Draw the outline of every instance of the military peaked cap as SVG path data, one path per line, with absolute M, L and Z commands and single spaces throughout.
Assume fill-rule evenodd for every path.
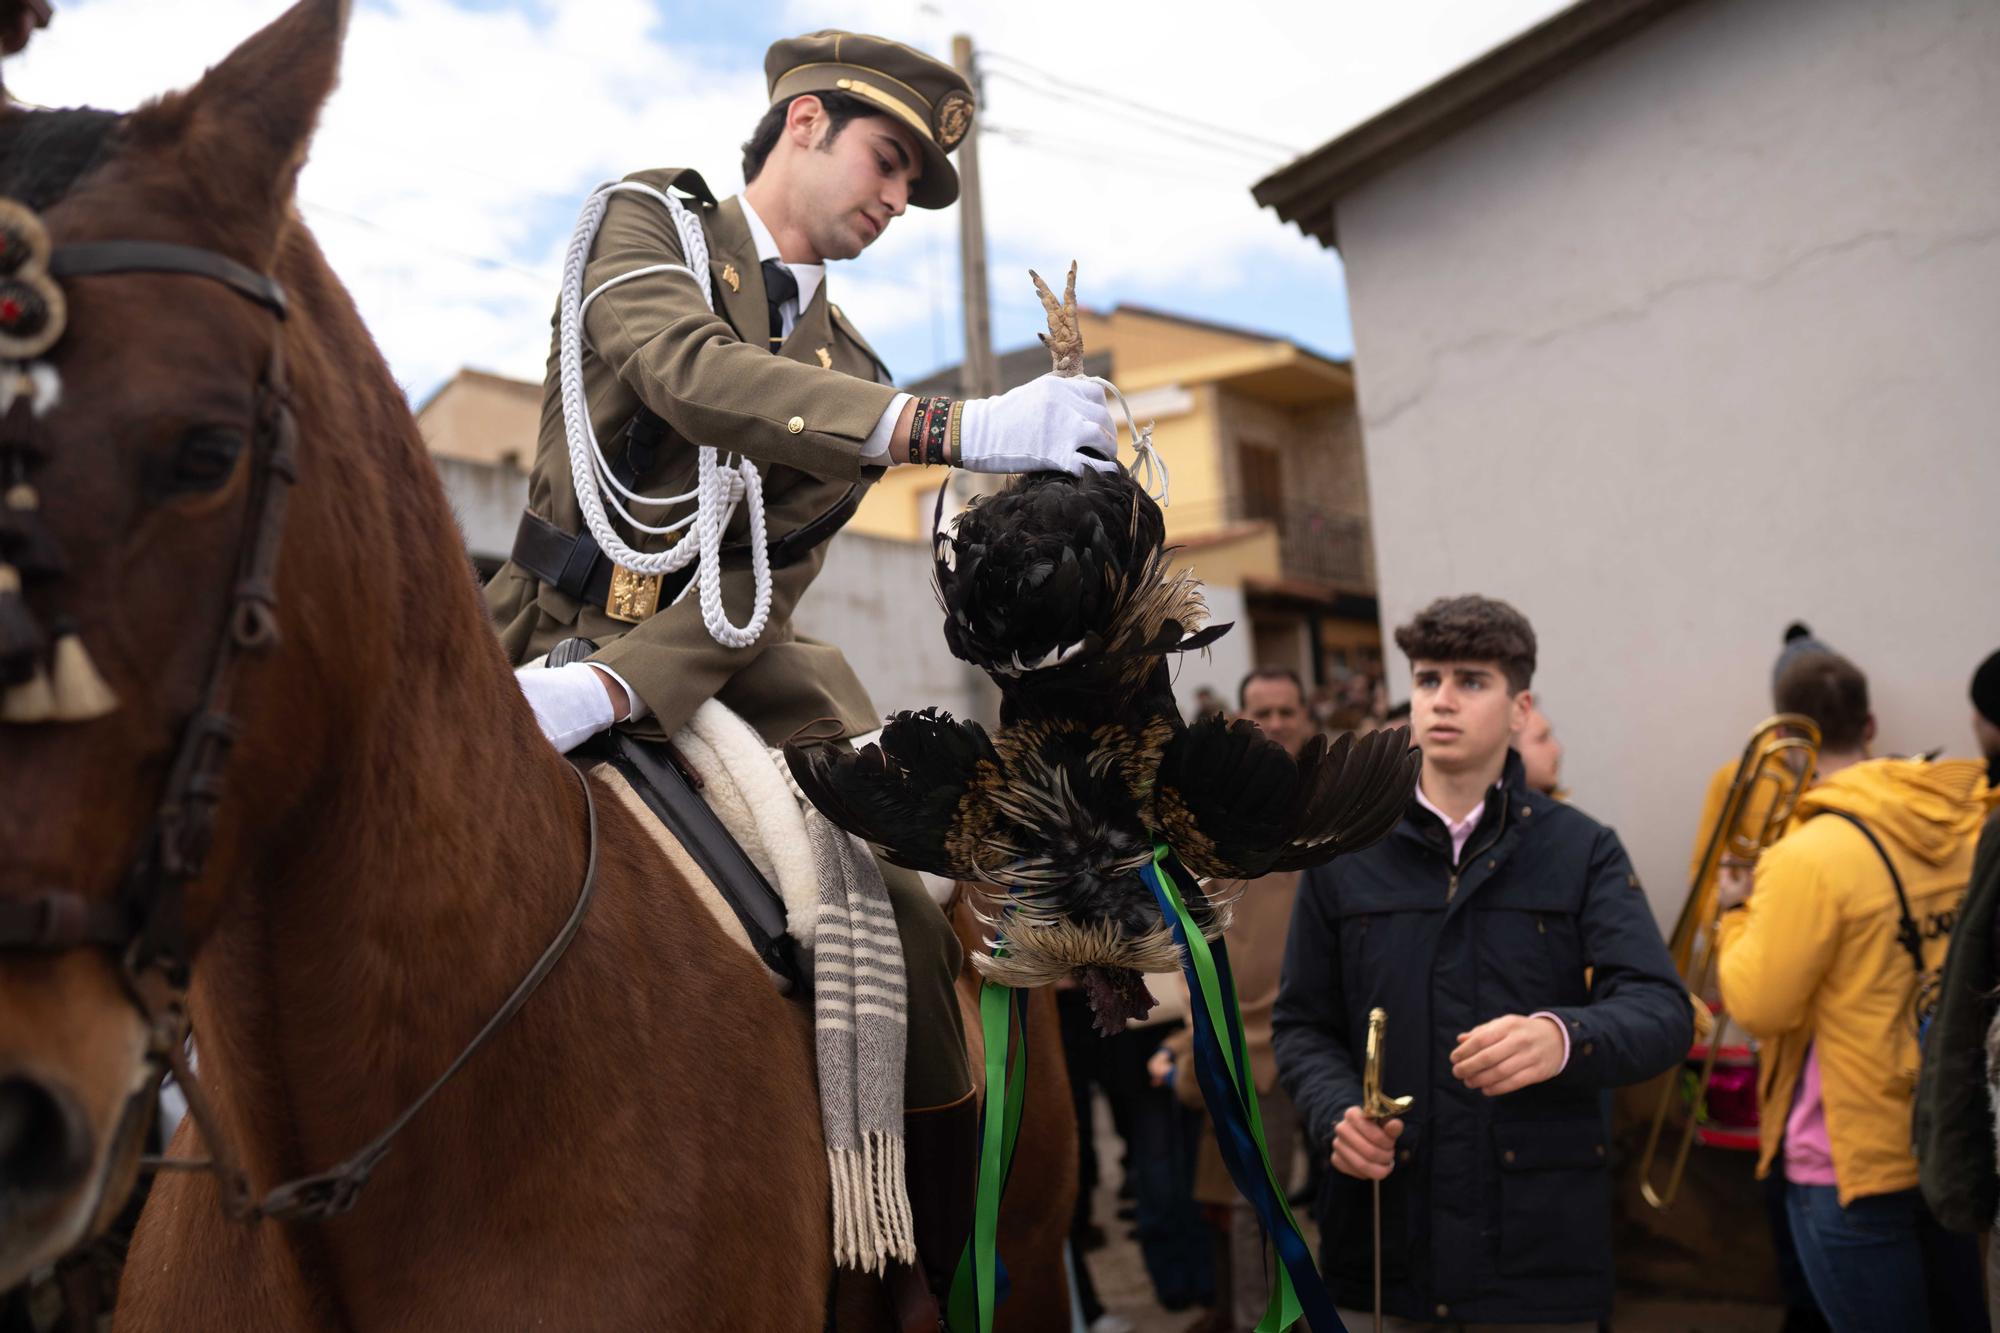
M 912 188 L 910 203 L 921 208 L 942 208 L 955 201 L 960 190 L 957 174 L 947 155 L 957 147 L 971 128 L 975 104 L 967 79 L 952 66 L 901 43 L 878 37 L 835 30 L 824 30 L 774 43 L 766 55 L 765 70 L 773 104 L 805 93 L 842 92 L 878 107 L 915 133 L 924 159 L 921 177 Z

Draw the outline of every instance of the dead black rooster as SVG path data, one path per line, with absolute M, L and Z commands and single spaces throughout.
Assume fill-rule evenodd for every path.
M 1161 841 L 1210 886 L 1316 865 L 1375 841 L 1393 825 L 1408 799 L 1420 759 L 1405 729 L 1311 741 L 1296 761 L 1250 722 L 1183 724 L 1172 694 L 1168 658 L 1214 641 L 1229 625 L 1209 626 L 1199 583 L 1188 570 L 1169 573 L 1161 510 L 1125 472 L 1021 475 L 996 495 L 975 500 L 934 540 L 935 576 L 951 652 L 988 672 L 1001 692 L 1001 727 L 994 734 L 935 710 L 893 714 L 876 743 L 854 751 L 824 746 L 789 748 L 787 759 L 804 793 L 837 825 L 878 846 L 896 864 L 1005 890 L 1004 948 L 976 962 L 993 981 L 1027 987 L 1075 974 L 1088 990 L 1099 1029 L 1112 1033 L 1152 1005 L 1139 974 L 1178 969 L 1178 948 L 1139 872 Z M 1076 373 L 1081 363 L 1072 270 L 1062 302 L 1034 278 L 1048 313 L 1057 373 Z M 1214 939 L 1228 923 L 1226 890 L 1188 904 L 1204 933 Z

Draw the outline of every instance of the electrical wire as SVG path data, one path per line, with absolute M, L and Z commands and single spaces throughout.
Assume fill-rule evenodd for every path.
M 310 213 L 325 214 L 407 242 L 412 242 L 439 254 L 480 269 L 504 271 L 532 279 L 548 287 L 559 285 L 559 275 L 533 269 L 509 260 L 495 258 L 443 245 L 425 235 L 374 221 L 368 217 L 315 201 L 301 199 L 300 208 Z
M 999 61 L 1002 68 L 988 71 L 994 76 L 1052 97 L 1067 95 L 1070 100 L 1085 99 L 1116 107 L 1129 117 L 1140 116 L 1151 122 L 1172 121 L 1199 132 L 1233 142 L 1237 146 L 1296 157 L 1304 151 L 1296 145 L 1144 103 L 1054 74 L 1030 62 L 1004 53 L 981 48 L 980 59 Z M 1038 89 L 1023 74 L 1040 80 L 1050 87 Z
M 1189 156 L 1142 152 L 1121 148 L 1114 156 L 1095 150 L 1086 143 L 1070 136 L 1017 129 L 1010 126 L 996 126 L 990 123 L 982 127 L 981 133 L 1001 142 L 1017 145 L 1046 156 L 1087 163 L 1108 172 L 1132 173 L 1137 171 L 1153 177 L 1164 171 L 1184 173 L 1192 166 Z M 1237 159 L 1222 161 L 1211 159 L 1198 164 L 1218 172 L 1241 173 L 1245 179 L 1252 179 L 1265 168 Z
M 1117 108 L 1087 103 L 1063 93 L 1038 88 L 995 71 L 993 77 L 1016 85 L 1038 96 L 1071 106 L 1091 115 L 1110 115 L 1126 126 L 1167 139 L 1181 149 L 1200 148 L 1222 153 L 1253 162 L 1266 169 L 1280 157 L 1275 151 L 1244 142 L 1227 142 L 1179 127 L 1148 120 L 1141 114 L 1129 113 Z

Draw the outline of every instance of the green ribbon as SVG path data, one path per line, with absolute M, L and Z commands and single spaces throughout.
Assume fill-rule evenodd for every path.
M 1015 1027 L 1024 1027 L 1027 993 L 983 980 L 980 993 L 980 1018 L 985 1050 L 985 1083 L 973 1230 L 959 1261 L 948 1296 L 947 1326 L 954 1333 L 991 1333 L 997 1296 L 997 1227 L 1002 1193 L 1011 1169 L 1025 1101 L 1027 1051 L 1023 1040 L 1018 1061 L 1009 1061 Z
M 1141 875 L 1175 915 L 1186 947 L 1187 962 L 1196 982 L 1194 1000 L 1202 1006 L 1211 1028 L 1224 1038 L 1216 1044 L 1246 1114 L 1249 1131 L 1265 1176 L 1286 1222 L 1295 1234 L 1299 1231 L 1283 1186 L 1271 1168 L 1255 1083 L 1248 1065 L 1241 1014 L 1233 985 L 1224 987 L 1209 942 L 1191 916 L 1172 876 L 1161 866 L 1170 854 L 1166 844 L 1157 844 L 1153 862 L 1146 866 Z M 1267 1307 L 1256 1328 L 1258 1333 L 1281 1333 L 1299 1320 L 1304 1312 L 1286 1263 L 1272 1261 L 1272 1285 Z

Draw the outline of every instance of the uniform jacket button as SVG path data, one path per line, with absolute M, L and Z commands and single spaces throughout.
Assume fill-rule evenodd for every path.
M 795 435 L 802 433 L 805 424 L 802 417 L 794 415 L 790 418 L 786 424 L 788 432 Z
M 1435 1306 L 1435 1316 L 1440 1319 L 1445 1319 L 1449 1317 L 1449 1308 L 1447 1304 L 1440 1302 Z
M 1398 1157 L 1400 1161 L 1407 1163 L 1411 1161 L 1413 1157 L 1413 1151 L 1409 1148 L 1403 1148 L 1399 1150 Z
M 1587 1057 L 1594 1053 L 1594 1042 L 1587 1041 L 1582 1044 L 1581 1050 L 1583 1055 Z
M 1503 1161 L 1509 1164 L 1513 1164 L 1516 1160 L 1516 1154 L 1514 1150 L 1507 1150 L 1503 1152 Z

